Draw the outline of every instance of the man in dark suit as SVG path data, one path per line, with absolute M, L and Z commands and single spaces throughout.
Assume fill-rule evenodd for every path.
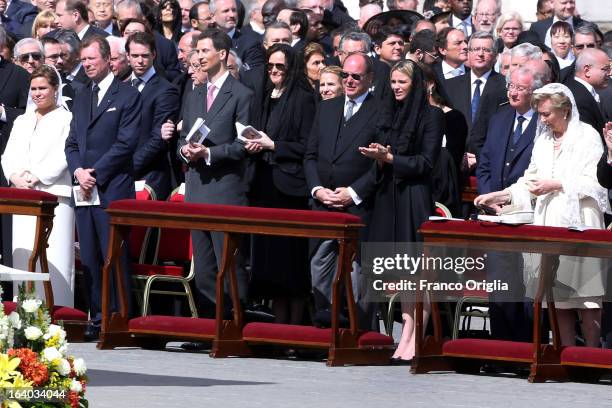
M 437 41 L 438 53 L 441 57 L 440 63 L 434 65 L 434 71 L 440 80 L 454 78 L 469 72 L 469 69 L 464 65 L 468 58 L 468 41 L 463 31 L 448 27 L 437 33 Z
M 176 46 L 172 41 L 167 39 L 157 31 L 153 32 L 156 44 L 156 55 L 155 66 L 159 68 L 158 74 L 163 76 L 170 81 L 180 75 L 180 67 L 177 57 Z M 117 17 L 117 21 L 121 24 L 129 19 L 137 19 L 146 21 L 150 30 L 153 27 L 155 18 L 151 12 L 150 8 L 146 7 L 146 3 L 141 4 L 135 0 L 121 0 L 116 3 L 115 8 Z
M 576 28 L 573 35 L 572 46 L 572 51 L 577 58 L 583 50 L 597 47 L 597 36 L 596 32 L 597 26 L 592 23 L 587 22 Z M 560 82 L 565 84 L 568 81 L 574 78 L 576 69 L 575 67 L 576 61 L 574 60 L 572 64 L 560 70 Z
M 566 85 L 572 92 L 576 101 L 581 121 L 589 124 L 602 135 L 605 122 L 600 106 L 600 97 L 597 91 L 603 90 L 608 84 L 610 69 L 610 63 L 606 53 L 598 49 L 586 49 L 576 58 L 576 71 L 574 79 L 566 80 Z
M 600 104 L 605 121 L 608 122 L 612 121 L 612 78 L 608 80 L 608 86 L 604 89 L 599 91 L 600 97 Z
M 208 85 L 195 88 L 189 95 L 183 113 L 183 125 L 178 145 L 178 155 L 187 165 L 185 198 L 187 202 L 235 205 L 247 205 L 246 184 L 243 177 L 246 152 L 244 145 L 236 139 L 235 121 L 246 125 L 251 122 L 249 112 L 252 92 L 232 77 L 227 69 L 226 63 L 232 41 L 223 31 L 216 29 L 209 29 L 198 37 L 196 49 L 200 58 L 201 68 L 208 73 Z M 192 231 L 196 292 L 199 312 L 201 317 L 214 317 L 216 303 L 215 286 L 217 271 L 220 266 L 223 249 L 223 234 L 204 231 Z M 210 131 L 202 144 L 196 141 L 186 142 L 186 137 L 198 118 L 203 118 Z M 239 258 L 236 267 L 239 284 L 240 301 L 246 299 L 247 275 Z M 225 302 L 225 306 L 230 306 L 231 302 Z
M 264 65 L 265 56 L 262 46 L 261 41 L 253 36 L 243 36 L 237 26 L 237 15 L 236 0 L 211 0 L 209 7 L 214 20 L 218 28 L 225 32 L 232 40 L 232 46 L 236 51 L 241 60 L 251 69 L 260 66 Z
M 463 32 L 468 39 L 476 30 L 472 18 L 472 10 L 473 4 L 472 0 L 450 0 L 451 12 L 449 19 L 449 26 L 457 29 Z
M 481 152 L 476 172 L 480 194 L 503 190 L 513 184 L 522 176 L 529 165 L 537 126 L 537 113 L 532 110 L 530 105 L 533 90 L 544 85 L 540 76 L 536 76 L 526 68 L 520 68 L 512 72 L 508 89 L 509 104 L 493 115 L 489 122 L 486 140 Z M 493 338 L 502 340 L 529 341 L 530 335 L 528 320 L 522 300 L 524 296 L 524 286 L 520 272 L 520 257 L 515 254 L 494 252 L 487 255 L 487 279 L 491 281 L 498 279 L 510 285 L 507 293 L 497 292 L 491 293 L 489 299 L 489 311 L 491 318 L 491 332 Z
M 241 30 L 242 36 L 248 37 L 252 37 L 260 43 L 262 42 L 265 29 L 263 18 L 261 11 L 265 0 L 253 0 L 248 4 L 246 12 L 249 18 L 248 20 L 248 24 L 242 26 Z
M 292 37 L 291 45 L 297 52 L 301 52 L 307 44 L 306 38 L 308 31 L 308 18 L 305 12 L 296 8 L 285 8 L 278 13 L 277 21 L 282 21 L 288 25 L 291 31 Z
M 81 259 L 89 297 L 89 310 L 92 323 L 85 331 L 86 339 L 94 340 L 98 337 L 101 319 L 101 274 L 109 239 L 109 217 L 105 210 L 111 201 L 135 197 L 132 160 L 138 139 L 142 105 L 140 95 L 136 89 L 114 78 L 109 66 L 110 49 L 106 40 L 100 36 L 92 36 L 83 41 L 80 53 L 85 70 L 93 83 L 75 96 L 71 126 L 65 149 L 69 170 L 78 183 L 79 192 L 73 194 L 72 202 L 75 207 L 76 225 L 79 239 Z M 130 285 L 127 253 L 125 250 L 122 259 L 124 267 L 124 284 L 130 294 Z M 114 285 L 111 280 L 111 308 L 116 309 Z M 90 198 L 88 203 L 82 202 Z M 94 200 L 97 194 L 99 200 Z
M 381 142 L 381 133 L 377 126 L 381 110 L 376 98 L 369 92 L 373 79 L 373 65 L 371 59 L 363 53 L 354 53 L 344 58 L 343 73 L 344 96 L 321 102 L 312 127 L 304 159 L 304 167 L 308 187 L 313 198 L 312 205 L 313 210 L 332 211 L 344 211 L 360 216 L 367 226 L 370 215 L 373 195 L 376 189 L 375 176 L 373 172 L 372 162 L 359 152 L 358 148 L 376 142 Z M 332 284 L 335 274 L 338 252 L 337 242 L 330 240 L 317 240 L 315 252 L 311 260 L 311 270 L 312 284 L 317 312 L 316 320 L 319 325 L 328 325 L 330 321 L 329 309 L 331 304 Z M 352 273 L 353 291 L 358 304 L 360 328 L 369 329 L 373 326 L 372 317 L 372 304 L 365 301 L 364 283 L 359 266 L 354 263 L 354 269 Z M 361 232 L 362 241 L 368 236 L 365 228 Z
M 60 57 L 57 61 L 56 65 L 62 75 L 63 81 L 71 86 L 76 93 L 83 88 L 83 86 L 89 83 L 89 79 L 85 73 L 80 60 L 79 47 L 80 49 L 80 41 L 76 33 L 72 30 L 59 29 L 45 35 L 57 39 L 61 46 L 62 51 Z
M 136 180 L 143 180 L 154 190 L 157 200 L 165 200 L 171 190 L 171 180 L 170 167 L 167 156 L 168 144 L 161 137 L 161 125 L 169 120 L 176 121 L 180 106 L 180 101 L 177 88 L 165 79 L 156 74 L 153 64 L 155 57 L 155 42 L 152 35 L 138 32 L 129 37 L 126 44 L 126 50 L 129 63 L 132 69 L 132 73 L 129 79 L 130 83 L 141 93 L 142 105 L 142 117 L 138 141 L 138 145 L 134 154 L 134 176 Z
M 2 19 L 2 25 L 4 25 L 6 29 L 16 37 L 20 38 L 25 37 L 23 34 L 22 27 L 26 24 L 30 25 L 38 13 L 38 9 L 30 3 L 19 0 L 11 0 L 7 7 L 8 0 L 0 2 L 0 15 Z
M 470 39 L 468 56 L 471 68 L 470 72 L 458 77 L 447 80 L 444 85 L 446 92 L 449 97 L 449 103 L 456 109 L 462 112 L 466 120 L 469 129 L 467 163 L 470 170 L 474 168 L 481 149 L 485 141 L 488 124 L 491 116 L 501 104 L 507 101 L 506 85 L 505 78 L 492 69 L 496 59 L 496 49 L 494 45 L 494 40 L 491 34 L 486 32 L 476 32 Z
M 88 19 L 88 12 L 86 4 L 80 0 L 61 0 L 57 2 L 55 11 L 58 17 L 58 24 L 59 28 L 64 29 L 74 30 L 81 41 L 93 35 L 98 35 L 104 37 L 109 35 L 107 32 L 97 27 L 90 25 Z
M 530 30 L 538 34 L 540 41 L 550 48 L 551 48 L 551 44 L 550 29 L 553 23 L 557 21 L 566 21 L 575 29 L 582 24 L 586 20 L 582 20 L 579 16 L 574 16 L 576 9 L 576 5 L 575 0 L 553 0 L 553 17 L 550 17 L 543 20 L 537 21 L 531 24 Z

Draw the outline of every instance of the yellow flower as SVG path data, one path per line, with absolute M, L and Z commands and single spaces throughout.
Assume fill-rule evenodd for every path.
M 0 382 L 4 382 L 17 376 L 20 374 L 16 369 L 19 366 L 20 360 L 19 358 L 14 358 L 10 359 L 7 354 L 0 354 Z

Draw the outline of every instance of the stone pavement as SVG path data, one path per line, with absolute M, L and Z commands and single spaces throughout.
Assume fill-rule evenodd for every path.
M 282 408 L 305 407 L 357 407 L 361 408 L 406 407 L 456 407 L 485 408 L 526 407 L 550 408 L 612 407 L 612 389 L 610 383 L 598 384 L 555 383 L 529 384 L 526 380 L 508 376 L 476 376 L 442 373 L 411 375 L 408 367 L 327 367 L 323 362 L 288 359 L 231 358 L 225 359 L 211 359 L 207 354 L 178 351 L 152 351 L 137 349 L 97 350 L 94 344 L 70 344 L 70 354 L 85 358 L 90 379 L 87 395 L 92 408 L 186 407 L 227 408 L 277 407 Z

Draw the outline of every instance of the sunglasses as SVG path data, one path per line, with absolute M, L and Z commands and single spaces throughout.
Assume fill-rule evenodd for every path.
M 574 48 L 580 50 L 584 49 L 585 47 L 588 48 L 595 48 L 596 46 L 596 44 L 594 43 L 591 43 L 587 44 L 582 44 L 574 45 Z
M 18 59 L 22 63 L 28 62 L 31 58 L 35 61 L 40 61 L 42 58 L 42 54 L 37 52 L 32 52 L 34 53 L 28 53 L 20 55 Z
M 283 72 L 287 69 L 286 68 L 285 64 L 279 63 L 267 63 L 267 70 L 270 71 L 275 68 L 277 70 Z
M 343 71 L 343 72 L 340 73 L 340 75 L 342 79 L 346 79 L 350 77 L 357 81 L 361 81 L 364 76 L 365 75 L 360 74 L 348 73 Z

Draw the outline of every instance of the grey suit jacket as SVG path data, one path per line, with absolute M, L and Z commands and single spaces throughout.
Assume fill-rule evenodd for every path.
M 184 110 L 182 131 L 178 143 L 178 155 L 184 161 L 179 149 L 186 144 L 185 139 L 197 118 L 203 118 L 210 131 L 203 144 L 210 149 L 210 166 L 202 158 L 196 162 L 188 162 L 188 170 L 185 176 L 186 189 L 185 200 L 189 202 L 236 205 L 247 205 L 246 193 L 247 189 L 244 175 L 246 151 L 243 144 L 236 140 L 235 121 L 246 125 L 250 124 L 250 102 L 253 92 L 229 75 L 219 91 L 211 107 L 210 111 L 206 112 L 206 100 L 207 86 L 202 86 L 193 90 L 186 99 Z

